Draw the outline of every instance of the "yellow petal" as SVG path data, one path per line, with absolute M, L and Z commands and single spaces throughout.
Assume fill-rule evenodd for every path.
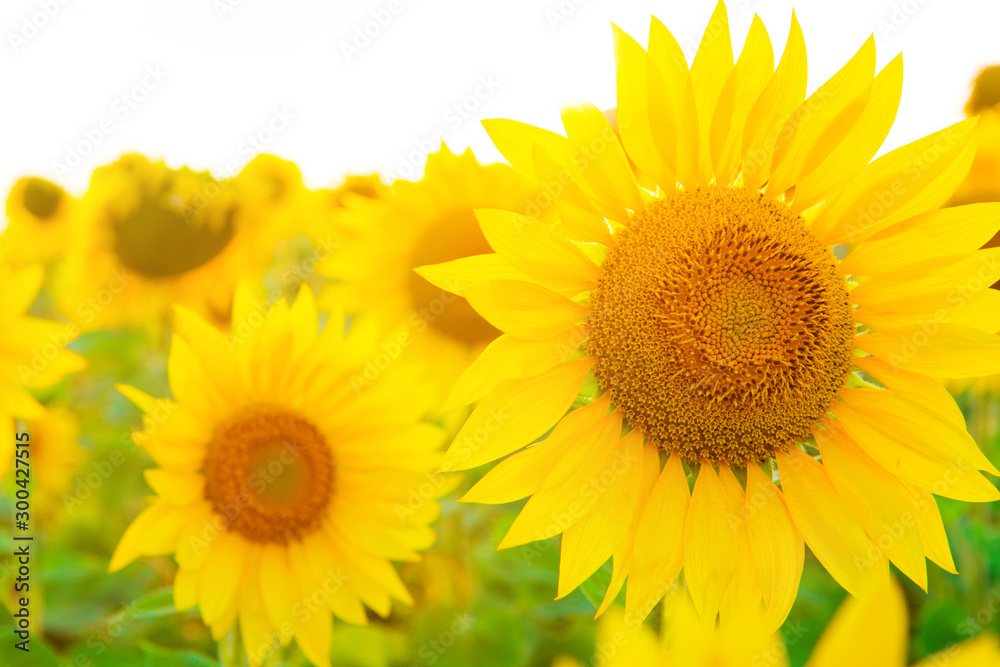
M 762 594 L 756 576 L 751 550 L 745 510 L 745 491 L 729 468 L 722 466 L 718 475 L 727 499 L 726 521 L 729 528 L 736 534 L 737 542 L 736 559 L 737 565 L 732 579 L 724 594 L 720 605 L 719 614 L 721 625 L 731 625 L 743 622 L 747 615 L 756 616 L 761 613 Z
M 975 150 L 975 130 L 977 119 L 973 117 L 883 155 L 856 173 L 822 208 L 812 224 L 813 231 L 820 239 L 829 244 L 860 242 L 892 224 L 938 207 L 949 198 L 969 170 Z
M 855 246 L 840 265 L 842 271 L 849 274 L 867 276 L 891 273 L 934 257 L 962 256 L 982 247 L 1000 229 L 1000 203 L 989 202 L 972 204 L 930 211 L 907 219 L 887 228 L 872 238 Z
M 994 667 L 1000 664 L 1000 644 L 996 634 L 986 631 L 974 638 L 949 647 L 932 655 L 918 663 L 913 667 Z
M 564 108 L 561 115 L 580 173 L 585 181 L 598 197 L 597 203 L 609 218 L 624 222 L 630 218 L 626 210 L 641 210 L 642 204 L 635 178 L 623 148 L 603 113 L 591 103 Z
M 675 179 L 668 166 L 661 158 L 655 145 L 650 124 L 647 90 L 647 54 L 639 44 L 617 26 L 612 24 L 617 73 L 617 111 L 618 131 L 627 154 L 643 173 L 648 174 L 656 183 L 672 183 Z
M 478 357 L 457 380 L 440 412 L 445 413 L 460 406 L 475 402 L 491 391 L 504 380 L 529 377 L 543 373 L 560 363 L 567 361 L 583 342 L 586 336 L 583 327 L 571 327 L 553 339 L 535 341 L 523 340 L 507 334 L 501 335 L 488 345 Z
M 819 428 L 813 430 L 823 461 L 824 468 L 837 491 L 858 518 L 868 535 L 897 567 L 925 591 L 927 584 L 926 563 L 910 493 L 904 484 L 863 452 L 841 429 L 831 422 L 828 430 Z
M 910 446 L 908 442 L 902 441 L 894 433 L 883 429 L 880 419 L 871 420 L 842 403 L 832 405 L 832 412 L 851 438 L 872 458 L 889 471 L 904 480 L 939 495 L 974 502 L 986 502 L 1000 498 L 1000 492 L 976 470 L 968 464 L 962 466 L 957 462 L 940 460 Z
M 538 220 L 514 212 L 495 209 L 476 209 L 475 215 L 490 246 L 514 267 L 531 278 L 561 292 L 578 293 L 592 289 L 604 271 L 592 262 L 571 242 L 557 235 L 550 226 Z
M 935 316 L 930 324 L 948 322 L 948 311 L 960 309 L 969 298 L 988 287 L 1000 278 L 1000 247 L 976 251 L 958 260 L 930 270 L 905 270 L 890 274 L 879 275 L 861 282 L 851 293 L 851 300 L 862 308 L 862 313 L 871 308 L 881 308 L 891 312 L 904 312 L 918 313 L 940 309 L 946 311 Z
M 742 150 L 742 170 L 745 188 L 758 190 L 767 181 L 770 174 L 773 150 L 781 129 L 789 117 L 804 99 L 807 79 L 807 61 L 804 41 L 798 21 L 793 11 L 790 30 L 784 51 L 774 74 L 751 109 L 744 126 Z
M 773 74 L 773 49 L 765 27 L 759 16 L 755 15 L 742 52 L 735 66 L 731 71 L 719 97 L 711 123 L 711 134 L 709 138 L 713 167 L 717 185 L 731 185 L 739 175 L 745 119 Z
M 857 336 L 856 342 L 857 347 L 894 365 L 909 370 L 939 378 L 964 378 L 1000 374 L 1000 337 L 960 325 L 931 322 Z
M 738 552 L 738 536 L 727 515 L 729 503 L 719 478 L 710 464 L 703 464 L 698 473 L 684 527 L 684 562 L 685 580 L 697 611 L 705 623 L 714 621 L 724 594 L 736 572 Z
M 185 611 L 195 606 L 198 601 L 198 595 L 197 588 L 199 576 L 199 571 L 185 568 L 180 568 L 176 571 L 173 587 L 175 606 L 178 611 Z
M 684 54 L 677 42 L 664 25 L 653 16 L 650 26 L 647 63 L 647 97 L 650 126 L 656 148 L 679 183 L 692 188 L 698 183 L 699 137 L 698 112 L 691 77 Z M 664 188 L 669 192 L 673 183 L 663 183 Z
M 813 206 L 825 198 L 873 157 L 884 141 L 894 121 L 901 97 L 903 77 L 902 55 L 895 58 L 876 76 L 865 108 L 850 128 L 841 135 L 836 145 L 825 156 L 821 163 L 797 183 L 791 211 L 798 213 Z
M 176 505 L 184 505 L 194 503 L 204 496 L 204 478 L 201 474 L 182 473 L 161 469 L 146 469 L 143 475 L 152 489 L 161 497 Z
M 455 438 L 445 457 L 440 469 L 447 471 L 470 469 L 511 453 L 530 443 L 543 434 L 569 409 L 579 392 L 584 379 L 591 369 L 594 359 L 588 357 L 567 362 L 535 377 L 504 381 L 489 395 L 479 403 Z
M 242 578 L 244 565 L 249 547 L 240 536 L 234 533 L 224 532 L 210 548 L 204 564 L 199 571 L 198 588 L 200 592 L 200 606 L 202 615 L 206 623 L 213 624 L 233 602 L 236 595 L 238 586 Z
M 268 617 L 273 625 L 279 628 L 286 624 L 294 628 L 293 608 L 301 598 L 291 567 L 286 550 L 283 545 L 269 543 L 262 546 L 260 553 L 260 562 L 258 582 Z M 282 643 L 286 645 L 292 636 L 283 634 Z
M 872 356 L 854 358 L 855 365 L 871 375 L 882 385 L 914 402 L 919 403 L 921 407 L 942 420 L 961 430 L 966 428 L 964 417 L 950 393 L 936 380 L 925 375 L 895 367 L 883 360 Z
M 921 540 L 926 557 L 948 572 L 953 574 L 957 573 L 950 549 L 947 535 L 934 497 L 929 491 L 907 484 L 906 485 L 911 494 L 911 498 L 916 509 L 915 513 Z
M 482 121 L 482 125 L 499 151 L 516 171 L 533 180 L 538 180 L 534 170 L 533 146 L 537 144 L 553 159 L 561 165 L 570 164 L 572 149 L 568 139 L 554 132 L 509 119 L 490 119 Z
M 977 444 L 966 431 L 925 411 L 922 406 L 914 404 L 905 396 L 888 389 L 864 388 L 846 388 L 840 391 L 845 404 L 871 423 L 879 422 L 879 428 L 907 442 L 909 446 L 941 460 L 959 462 L 996 475 L 1000 473 L 979 449 Z
M 901 666 L 905 664 L 907 652 L 907 612 L 903 592 L 896 581 L 887 577 L 861 599 L 847 599 L 827 626 L 807 662 L 807 667 L 880 667 Z M 859 643 L 861 637 L 866 639 Z
M 548 474 L 538 490 L 524 506 L 498 547 L 504 549 L 554 537 L 576 523 L 596 505 L 602 494 L 596 492 L 601 479 L 612 473 L 621 427 L 621 417 L 615 413 L 607 417 L 608 400 L 600 400 L 591 405 L 594 420 L 587 431 L 578 434 L 570 444 L 575 449 L 570 460 L 565 460 Z
M 768 477 L 755 464 L 747 467 L 747 483 L 745 511 L 752 558 L 764 603 L 766 624 L 769 630 L 774 630 L 784 622 L 797 595 L 804 559 L 804 543 L 792 522 L 782 494 Z
M 507 280 L 498 280 L 470 286 L 465 292 L 465 296 L 476 311 L 489 322 L 498 328 L 517 337 L 532 340 L 542 340 L 555 337 L 587 316 L 590 312 L 588 308 L 541 286 L 527 282 Z
M 875 66 L 875 45 L 873 35 L 841 69 L 803 102 L 787 120 L 778 137 L 774 151 L 770 177 L 767 186 L 768 195 L 777 197 L 816 169 L 845 138 L 869 101 Z
M 413 270 L 430 283 L 446 292 L 462 296 L 470 287 L 497 280 L 528 280 L 524 273 L 513 267 L 506 259 L 496 254 L 471 255 L 470 256 L 439 264 L 418 267 Z
M 712 121 L 719 97 L 733 68 L 733 56 L 727 11 L 724 2 L 719 0 L 700 43 L 691 67 L 691 78 L 698 115 L 699 135 L 699 184 L 708 184 L 712 179 L 712 162 L 709 149 Z
M 558 589 L 558 597 L 563 597 L 578 586 L 609 558 L 626 535 L 629 525 L 623 518 L 632 516 L 638 503 L 642 487 L 643 464 L 643 439 L 638 430 L 634 430 L 619 441 L 612 462 L 591 486 L 588 492 L 589 496 L 597 495 L 598 499 L 591 510 L 580 520 L 565 530 L 562 536 Z
M 690 496 L 687 480 L 679 455 L 671 454 L 647 500 L 637 530 L 626 593 L 626 613 L 629 618 L 640 620 L 647 616 L 675 581 L 684 563 L 684 531 Z
M 871 575 L 888 576 L 887 563 L 884 556 L 870 541 L 855 517 L 844 511 L 844 504 L 821 465 L 798 448 L 793 447 L 785 452 L 779 452 L 777 458 L 780 477 L 790 515 L 809 548 L 834 579 L 850 593 L 858 596 L 864 589 L 864 581 Z
M 601 604 L 596 611 L 595 619 L 605 613 L 618 596 L 629 572 L 639 525 L 646 503 L 660 474 L 659 448 L 647 443 L 643 448 L 642 472 L 639 499 L 631 516 L 622 518 L 629 523 L 625 538 L 619 544 L 613 554 L 613 570 L 612 577 Z

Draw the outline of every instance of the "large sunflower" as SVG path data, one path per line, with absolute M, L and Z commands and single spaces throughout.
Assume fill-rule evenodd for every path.
M 439 153 L 429 155 L 424 176 L 419 182 L 397 181 L 392 184 L 393 196 L 378 196 L 378 189 L 365 187 L 363 180 L 353 183 L 364 188 L 347 190 L 357 196 L 345 197 L 335 220 L 341 239 L 340 249 L 318 267 L 321 273 L 337 281 L 322 297 L 343 304 L 352 313 L 363 312 L 383 334 L 384 350 L 372 360 L 372 376 L 404 354 L 410 361 L 426 364 L 428 381 L 438 394 L 437 408 L 458 375 L 500 332 L 464 302 L 412 272 L 414 268 L 425 264 L 469 258 L 490 252 L 490 248 L 474 217 L 473 208 L 496 207 L 523 210 L 537 198 L 537 189 L 507 165 L 480 165 L 470 151 L 455 156 L 444 145 Z
M 6 262 L 16 265 L 24 265 L 39 262 L 47 262 L 62 256 L 69 246 L 71 216 L 76 202 L 62 187 L 43 178 L 34 176 L 19 179 L 12 188 L 8 196 L 6 206 L 8 224 L 0 238 L 0 253 Z
M 669 614 L 664 616 L 662 634 L 658 637 L 646 626 L 631 626 L 620 613 L 611 613 L 599 623 L 597 634 L 597 663 L 607 667 L 787 667 L 789 663 L 785 646 L 780 636 L 767 636 L 753 617 L 742 617 L 731 627 L 718 630 L 700 623 L 687 595 L 680 594 L 670 600 Z M 847 599 L 829 622 L 804 667 L 843 667 L 847 665 L 879 667 L 905 667 L 908 641 L 906 600 L 896 580 L 886 579 L 862 600 Z M 951 646 L 926 658 L 915 667 L 1000 667 L 1000 646 L 994 633 L 984 633 L 965 642 Z M 560 658 L 552 667 L 578 667 L 580 663 L 568 658 Z
M 70 253 L 57 283 L 60 310 L 86 330 L 129 324 L 159 326 L 168 316 L 171 303 L 179 303 L 220 324 L 227 321 L 236 280 L 265 270 L 274 238 L 266 222 L 271 219 L 243 185 L 249 179 L 219 182 L 206 172 L 169 168 L 162 162 L 153 163 L 141 155 L 126 155 L 111 165 L 97 169 L 80 204 L 80 239 Z
M 441 430 L 416 420 L 425 408 L 411 400 L 411 380 L 401 368 L 358 393 L 350 382 L 366 352 L 354 335 L 344 338 L 344 317 L 330 316 L 320 332 L 313 294 L 304 286 L 291 307 L 281 298 L 265 318 L 261 317 L 249 289 L 239 288 L 234 304 L 232 329 L 242 337 L 228 337 L 185 308 L 177 307 L 168 370 L 173 400 L 153 398 L 130 386 L 119 389 L 143 410 L 145 430 L 133 436 L 159 466 L 145 475 L 156 496 L 125 532 L 109 566 L 114 572 L 141 555 L 174 554 L 179 567 L 173 589 L 178 610 L 196 606 L 218 640 L 237 623 L 251 664 L 259 665 L 273 647 L 294 639 L 314 664 L 329 665 L 332 614 L 350 623 L 366 623 L 365 605 L 385 617 L 393 600 L 412 601 L 390 561 L 412 561 L 435 540 L 430 524 L 440 510 L 435 498 L 446 487 L 431 474 L 440 461 Z
M 961 412 L 934 377 L 972 376 L 1000 371 L 996 292 L 986 289 L 1000 273 L 1000 249 L 978 250 L 1000 225 L 1000 207 L 989 203 L 937 211 L 966 173 L 973 155 L 975 121 L 966 121 L 870 161 L 890 128 L 900 97 L 902 66 L 897 56 L 876 76 L 873 40 L 807 99 L 804 41 L 795 16 L 781 61 L 773 71 L 771 45 L 761 21 L 754 20 L 742 54 L 734 66 L 725 7 L 720 2 L 690 70 L 676 41 L 658 20 L 652 20 L 648 51 L 616 28 L 619 140 L 598 108 L 583 105 L 563 111 L 566 136 L 507 120 L 486 121 L 488 133 L 516 170 L 542 183 L 563 185 L 555 203 L 572 242 L 540 221 L 506 210 L 477 211 L 481 226 L 496 255 L 418 269 L 433 284 L 459 291 L 486 320 L 504 332 L 458 380 L 448 403 L 480 401 L 447 453 L 443 469 L 462 470 L 507 457 L 470 490 L 464 500 L 499 504 L 531 496 L 499 546 L 503 549 L 562 534 L 558 596 L 565 596 L 612 556 L 613 576 L 600 614 L 614 599 L 628 576 L 627 613 L 644 617 L 682 570 L 699 614 L 713 620 L 762 603 L 774 628 L 785 618 L 799 584 L 805 543 L 836 580 L 852 594 L 871 570 L 885 574 L 888 560 L 925 588 L 925 556 L 951 572 L 954 568 L 933 494 L 970 501 L 995 501 L 1000 493 L 978 470 L 998 473 L 967 434 Z
M 43 406 L 35 399 L 30 390 L 49 387 L 59 382 L 68 374 L 81 370 L 85 365 L 85 359 L 63 347 L 79 333 L 74 327 L 25 315 L 41 287 L 44 272 L 38 265 L 14 271 L 0 264 L 0 481 L 4 478 L 13 464 L 16 446 L 15 433 L 15 419 L 32 420 L 45 419 L 47 414 Z M 25 455 L 31 457 L 30 433 Z

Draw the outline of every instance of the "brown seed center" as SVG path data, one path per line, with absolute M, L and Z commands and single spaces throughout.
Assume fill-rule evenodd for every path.
M 334 461 L 328 442 L 312 423 L 293 413 L 270 406 L 256 406 L 240 413 L 217 427 L 208 448 L 203 467 L 206 485 L 205 494 L 216 512 L 227 520 L 230 529 L 257 543 L 287 543 L 318 529 L 326 512 L 334 490 Z
M 779 204 L 743 190 L 722 188 L 686 192 L 658 200 L 634 220 L 607 257 L 606 272 L 591 296 L 589 352 L 597 358 L 595 371 L 601 384 L 631 423 L 662 448 L 678 452 L 688 461 L 742 466 L 771 457 L 778 449 L 803 441 L 837 396 L 851 368 L 854 328 L 846 284 L 832 253 L 810 233 L 804 221 Z

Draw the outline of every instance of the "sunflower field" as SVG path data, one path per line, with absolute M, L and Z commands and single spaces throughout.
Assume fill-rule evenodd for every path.
M 693 41 L 654 16 L 643 34 L 611 24 L 614 105 L 575 102 L 554 110 L 558 131 L 513 117 L 475 117 L 503 160 L 486 159 L 433 133 L 414 173 L 354 170 L 318 187 L 307 167 L 255 143 L 224 169 L 180 165 L 143 149 L 88 165 L 85 188 L 59 177 L 75 150 L 51 174 L 23 169 L 8 187 L 0 253 L 0 665 L 50 667 L 421 667 L 496 666 L 693 667 L 1000 667 L 1000 65 L 981 63 L 954 120 L 895 144 L 892 126 L 905 107 L 904 63 L 873 34 L 819 81 L 810 78 L 806 36 L 824 32 L 795 13 L 779 32 L 751 11 L 747 32 L 731 30 L 730 12 L 747 12 L 746 1 L 705 5 L 708 26 Z M 393 0 L 336 50 L 348 63 L 414 8 Z M 160 71 L 146 67 L 141 85 L 110 106 L 121 121 L 160 83 Z M 12 51 L 36 47 L 37 19 L 31 13 L 8 39 Z M 576 11 L 598 11 L 567 0 L 545 11 L 554 32 Z M 46 22 L 70 21 L 63 0 L 37 5 Z M 265 127 L 279 134 L 292 116 L 278 109 Z M 221 22 L 243 3 L 213 4 Z M 446 122 L 472 113 L 467 103 L 445 113 Z M 900 5 L 903 26 L 924 4 Z M 498 85 L 481 76 L 476 91 Z

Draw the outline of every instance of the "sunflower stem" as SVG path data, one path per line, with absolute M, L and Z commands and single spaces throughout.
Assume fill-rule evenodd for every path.
M 222 667 L 249 667 L 247 656 L 242 640 L 237 628 L 235 627 L 221 639 L 218 644 L 218 656 L 219 662 Z

